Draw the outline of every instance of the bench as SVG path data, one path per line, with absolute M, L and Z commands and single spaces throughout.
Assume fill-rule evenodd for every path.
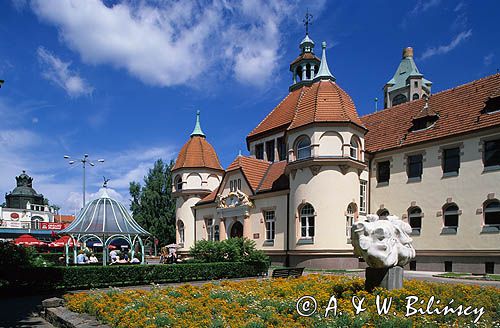
M 285 278 L 292 277 L 296 278 L 302 276 L 304 268 L 305 267 L 301 267 L 299 268 L 286 268 L 274 269 L 272 272 L 272 278 Z

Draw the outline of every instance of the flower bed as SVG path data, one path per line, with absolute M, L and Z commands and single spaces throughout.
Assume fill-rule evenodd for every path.
M 465 326 L 492 327 L 500 325 L 500 288 L 429 283 L 420 281 L 405 281 L 405 289 L 391 291 L 376 289 L 372 295 L 363 290 L 363 279 L 337 276 L 308 275 L 297 279 L 270 279 L 233 282 L 209 283 L 202 286 L 185 285 L 178 287 L 154 288 L 150 291 L 136 290 L 79 293 L 66 295 L 67 306 L 70 310 L 94 315 L 100 320 L 115 327 L 128 327 L 132 325 L 138 327 L 243 327 L 355 327 L 375 326 L 380 327 L 435 327 L 446 326 L 461 327 Z M 463 305 L 478 308 L 483 307 L 484 311 L 475 325 L 469 324 L 476 319 L 477 315 L 435 314 L 420 314 L 405 316 L 407 300 L 409 296 L 417 296 L 425 305 L 418 303 L 424 310 L 432 296 L 440 300 L 441 307 L 454 299 L 453 306 Z M 317 302 L 317 311 L 310 316 L 300 316 L 297 310 L 297 300 L 306 295 L 314 297 Z M 377 295 L 383 299 L 392 299 L 392 305 L 388 314 L 378 315 L 376 309 L 376 299 Z M 356 315 L 352 300 L 353 296 L 357 296 L 356 300 L 365 299 L 361 306 L 367 309 Z M 336 316 L 332 309 L 325 318 L 325 312 L 333 296 L 337 302 Z

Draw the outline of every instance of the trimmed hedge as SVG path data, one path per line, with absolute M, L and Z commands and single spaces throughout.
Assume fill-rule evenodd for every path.
M 102 267 L 98 266 L 52 267 L 12 268 L 0 271 L 0 280 L 6 280 L 8 284 L 0 287 L 0 291 L 6 292 L 70 290 L 75 289 L 85 289 L 101 287 L 133 285 L 156 283 L 176 282 L 257 276 L 267 271 L 268 267 L 267 263 L 259 263 L 225 262 L 223 263 L 202 263 L 167 265 L 116 265 Z

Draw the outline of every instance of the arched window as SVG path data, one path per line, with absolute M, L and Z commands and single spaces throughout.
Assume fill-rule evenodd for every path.
M 377 211 L 377 215 L 378 215 L 380 219 L 386 219 L 390 214 L 388 210 L 384 208 L 385 209 L 379 209 L 381 210 Z
M 181 176 L 179 174 L 177 177 L 176 175 L 175 182 L 176 190 L 182 190 L 183 185 Z
M 351 139 L 350 144 L 350 157 L 355 159 L 359 159 L 359 143 L 357 139 L 353 136 Z
M 315 229 L 315 217 L 314 210 L 313 206 L 309 204 L 306 204 L 301 208 L 300 213 L 301 236 L 303 238 L 312 238 L 314 237 Z
M 407 97 L 401 93 L 393 98 L 392 105 L 394 106 L 407 102 Z
M 40 229 L 40 222 L 44 221 L 43 220 L 42 218 L 38 216 L 33 216 L 31 220 L 31 229 Z
M 357 208 L 356 204 L 352 203 L 350 203 L 347 208 L 346 213 L 346 235 L 350 240 L 351 236 L 351 227 L 352 227 L 355 220 L 356 208 Z
M 298 160 L 307 158 L 311 157 L 311 143 L 309 137 L 305 136 L 303 136 L 298 140 L 296 148 L 297 158 Z
M 412 99 L 414 100 L 418 100 L 419 98 L 419 94 L 415 93 L 414 95 L 413 93 Z
M 311 66 L 310 64 L 306 64 L 306 79 L 309 79 L 307 80 L 311 79 Z
M 412 229 L 412 234 L 420 234 L 422 225 L 422 212 L 420 208 L 418 207 L 413 207 L 408 210 L 408 221 Z
M 458 226 L 459 213 L 459 209 L 457 205 L 453 203 L 453 204 L 446 205 L 443 209 L 444 223 L 444 227 L 447 228 L 452 228 L 456 229 Z
M 178 228 L 179 240 L 179 244 L 183 244 L 185 240 L 185 227 L 183 221 L 179 220 L 178 223 Z
M 499 201 L 495 199 L 484 204 L 484 224 L 487 226 L 496 226 L 500 228 L 500 201 Z
M 296 76 L 297 82 L 301 81 L 302 79 L 302 68 L 299 64 L 296 69 Z

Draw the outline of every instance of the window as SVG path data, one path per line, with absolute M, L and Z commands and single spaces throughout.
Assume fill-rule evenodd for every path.
M 264 146 L 261 142 L 260 144 L 255 145 L 255 155 L 257 159 L 264 159 Z
M 237 182 L 237 186 L 238 190 L 241 190 L 241 179 L 238 179 Z
M 450 204 L 444 208 L 444 226 L 447 228 L 456 228 L 458 227 L 459 209 L 457 205 L 455 204 Z
M 412 155 L 408 156 L 408 171 L 407 169 L 408 178 L 414 178 L 421 179 L 423 168 L 423 157 L 422 153 L 417 155 Z
M 352 203 L 348 205 L 346 213 L 346 235 L 350 240 L 351 236 L 351 227 L 353 226 L 356 209 L 356 205 Z
M 230 181 L 230 192 L 236 192 L 237 190 L 241 190 L 241 179 L 235 179 Z
M 420 234 L 422 225 L 422 213 L 420 208 L 418 207 L 414 207 L 409 210 L 408 217 L 409 225 L 411 226 L 412 230 L 412 234 Z
M 272 141 L 268 141 L 265 143 L 266 149 L 266 153 L 267 161 L 274 162 L 275 156 L 275 150 L 274 148 L 275 144 L 274 140 L 270 140 Z
M 215 241 L 219 241 L 220 239 L 220 234 L 219 225 L 215 225 L 214 228 L 214 239 Z
M 485 265 L 485 273 L 488 274 L 494 274 L 494 269 L 495 263 L 493 262 L 486 262 Z
M 207 219 L 206 222 L 207 235 L 208 241 L 214 241 L 214 230 L 213 219 Z
M 352 139 L 351 137 L 350 148 L 350 157 L 356 159 L 358 159 L 359 149 L 359 145 L 356 139 L 353 137 Z
M 498 96 L 490 98 L 486 101 L 485 106 L 483 112 L 486 113 L 491 113 L 495 112 L 500 111 L 500 96 Z
M 415 93 L 414 95 L 413 93 L 412 99 L 414 100 L 418 100 L 419 98 L 419 94 Z
M 379 162 L 377 165 L 377 177 L 378 183 L 388 183 L 390 178 L 390 161 L 382 161 L 384 162 Z
M 42 221 L 41 218 L 37 217 L 33 218 L 32 217 L 31 224 L 31 229 L 40 229 L 40 222 Z
M 499 166 L 500 164 L 500 139 L 496 139 L 498 140 L 485 141 L 484 144 L 484 167 Z
M 446 272 L 451 272 L 453 271 L 452 266 L 452 261 L 444 261 L 445 271 Z
M 416 131 L 423 130 L 429 128 L 439 119 L 439 115 L 428 115 L 418 118 L 412 120 L 413 124 L 411 128 L 410 127 L 410 131 Z
M 314 208 L 309 204 L 305 204 L 302 208 L 300 212 L 301 228 L 301 237 L 304 238 L 310 238 L 314 237 L 314 223 L 315 219 L 314 212 Z
M 264 214 L 265 221 L 266 235 L 266 241 L 274 241 L 275 237 L 275 212 L 273 211 L 265 211 Z
M 284 138 L 285 137 L 281 137 L 277 139 L 277 144 L 279 161 L 285 160 L 286 158 L 286 144 Z
M 367 181 L 360 180 L 360 213 L 366 214 L 366 197 Z
M 234 190 L 234 183 L 232 179 L 230 182 L 230 192 L 233 192 Z
M 307 158 L 311 157 L 311 147 L 310 149 L 311 144 L 310 139 L 306 136 L 304 136 L 299 139 L 296 146 L 297 150 L 297 158 L 298 160 Z
M 418 81 L 415 81 L 414 83 L 414 87 L 417 88 L 418 88 Z M 418 97 L 418 94 L 417 95 Z M 415 96 L 415 95 L 414 94 L 414 96 Z
M 185 239 L 185 230 L 183 221 L 179 220 L 178 223 L 179 242 L 181 244 L 183 244 Z
M 500 203 L 498 200 L 494 200 L 485 204 L 484 209 L 484 224 L 490 226 L 500 226 Z
M 443 172 L 444 174 L 448 173 L 454 173 L 458 174 L 460 165 L 460 148 L 456 147 L 457 148 L 445 149 L 443 151 Z
M 175 179 L 175 185 L 177 190 L 182 190 L 183 185 L 181 176 L 178 175 Z
M 392 105 L 394 106 L 407 102 L 407 97 L 405 95 L 399 94 L 393 98 Z

